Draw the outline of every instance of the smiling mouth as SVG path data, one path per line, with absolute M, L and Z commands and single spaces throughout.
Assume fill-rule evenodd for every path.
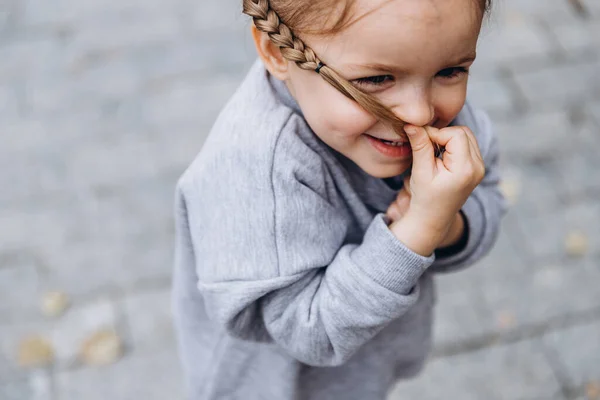
M 390 140 L 382 139 L 368 134 L 364 134 L 372 138 L 391 146 L 396 146 L 398 147 L 409 143 L 409 141 L 404 139 Z

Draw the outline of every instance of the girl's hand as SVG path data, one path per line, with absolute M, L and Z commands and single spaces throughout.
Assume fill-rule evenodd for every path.
M 391 223 L 398 221 L 406 214 L 409 208 L 411 199 L 410 182 L 410 176 L 404 178 L 404 183 L 403 187 L 398 194 L 395 200 L 389 205 L 386 215 L 391 221 Z M 458 242 L 463 235 L 465 227 L 463 217 L 458 213 L 457 213 L 453 223 L 445 237 L 439 245 L 439 248 L 448 247 Z
M 398 207 L 398 211 L 404 212 L 400 220 L 393 222 L 390 228 L 397 238 L 412 250 L 421 255 L 428 256 L 444 241 L 456 219 L 457 215 L 469 196 L 485 175 L 485 166 L 474 134 L 466 127 L 450 127 L 442 129 L 431 127 L 418 127 L 407 125 L 405 129 L 411 144 L 413 155 L 412 171 L 408 185 L 410 193 L 407 207 Z M 441 159 L 435 157 L 434 142 L 446 149 Z

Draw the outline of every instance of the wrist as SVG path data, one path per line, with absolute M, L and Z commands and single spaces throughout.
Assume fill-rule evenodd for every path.
M 399 220 L 391 224 L 389 228 L 395 236 L 401 242 L 412 251 L 422 256 L 427 257 L 431 256 L 436 249 L 447 235 L 449 227 L 441 227 L 433 224 L 429 225 L 421 218 L 419 218 L 409 212 Z
M 443 241 L 439 244 L 439 248 L 443 248 L 450 247 L 458 243 L 462 238 L 464 234 L 465 230 L 465 218 L 460 210 L 456 215 L 451 226 L 450 227 L 446 236 Z

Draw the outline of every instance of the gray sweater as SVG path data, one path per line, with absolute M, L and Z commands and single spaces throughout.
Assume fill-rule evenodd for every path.
M 457 270 L 469 266 L 486 254 L 494 244 L 505 205 L 498 188 L 498 147 L 486 115 L 466 105 L 455 123 L 468 126 L 476 133 L 487 168 L 487 175 L 462 208 L 468 224 L 469 237 L 462 251 L 443 257 L 423 257 L 406 248 L 388 229 L 384 215 L 398 191 L 384 181 L 367 175 L 348 159 L 326 146 L 311 130 L 284 84 L 271 77 L 258 60 L 216 121 L 198 157 L 181 177 L 176 193 L 176 253 L 173 293 L 175 321 L 190 399 L 292 400 L 311 399 L 382 400 L 396 379 L 413 376 L 421 370 L 431 346 L 432 309 L 435 302 L 433 273 Z

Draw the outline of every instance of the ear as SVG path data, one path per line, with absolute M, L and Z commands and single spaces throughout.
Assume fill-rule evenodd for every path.
M 272 42 L 267 33 L 259 31 L 253 23 L 251 26 L 251 30 L 255 45 L 258 54 L 268 71 L 275 77 L 280 80 L 284 81 L 289 78 L 289 61 L 283 57 L 279 48 Z

